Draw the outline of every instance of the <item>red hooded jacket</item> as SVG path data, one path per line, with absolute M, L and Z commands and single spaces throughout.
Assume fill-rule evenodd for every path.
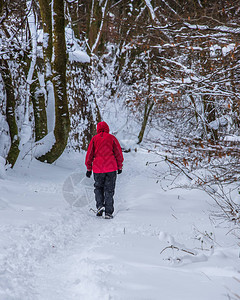
M 122 169 L 123 157 L 122 151 L 119 143 L 117 139 L 113 135 L 109 134 L 109 128 L 106 122 L 101 122 L 97 124 L 97 134 L 92 139 L 89 144 L 85 161 L 86 166 L 88 171 L 93 170 L 94 173 L 104 173 L 116 171 L 119 169 Z

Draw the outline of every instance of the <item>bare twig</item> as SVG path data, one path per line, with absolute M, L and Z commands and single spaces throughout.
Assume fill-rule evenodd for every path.
M 184 249 L 182 249 L 173 245 L 169 246 L 168 246 L 163 249 L 160 253 L 161 254 L 167 249 L 175 249 L 179 251 L 182 251 L 195 256 L 196 254 L 188 250 Z
M 180 170 L 181 170 L 181 171 L 188 179 L 192 180 L 192 178 L 178 165 L 172 160 L 170 160 L 166 155 L 165 160 L 170 163 L 176 167 Z

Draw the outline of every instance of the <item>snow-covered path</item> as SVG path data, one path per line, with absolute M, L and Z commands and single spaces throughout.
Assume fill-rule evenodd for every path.
M 74 244 L 58 252 L 58 254 L 54 257 L 49 257 L 39 269 L 36 278 L 36 288 L 39 294 L 37 299 L 108 299 L 108 289 L 102 285 L 101 278 L 98 274 L 101 272 L 103 273 L 108 271 L 101 264 L 97 257 L 93 256 L 93 250 L 99 245 L 99 238 L 102 238 L 104 227 L 97 221 L 90 221 L 87 218 L 88 226 L 85 225 L 76 237 Z
M 151 176 L 150 170 L 143 167 L 150 158 L 146 151 L 135 154 L 125 155 L 124 173 L 118 178 L 115 202 L 115 218 L 111 220 L 97 218 L 86 207 L 71 209 L 61 193 L 61 188 L 65 179 L 78 168 L 83 169 L 82 157 L 63 158 L 55 166 L 51 166 L 33 162 L 30 168 L 20 165 L 4 180 L 0 181 L 0 217 L 1 232 L 0 255 L 0 300 L 60 300 L 131 299 L 198 300 L 227 299 L 227 293 L 239 291 L 239 284 L 234 278 L 240 278 L 239 250 L 233 237 L 226 234 L 226 229 L 214 226 L 209 218 L 210 205 L 207 201 L 206 195 L 197 191 L 189 191 L 179 190 L 164 192 Z M 169 245 L 183 250 L 168 249 Z

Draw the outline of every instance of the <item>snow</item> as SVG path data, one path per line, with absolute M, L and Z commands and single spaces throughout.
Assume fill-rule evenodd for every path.
M 18 160 L 14 168 L 7 171 L 4 180 L 0 180 L 0 300 L 34 300 L 115 299 L 131 299 L 198 300 L 227 299 L 227 295 L 239 292 L 239 274 L 239 248 L 233 235 L 227 234 L 228 230 L 208 217 L 213 209 L 213 203 L 204 192 L 193 190 L 173 190 L 163 191 L 155 179 L 154 170 L 146 166 L 146 162 L 155 160 L 154 154 L 138 148 L 137 152 L 124 153 L 125 159 L 123 173 L 118 176 L 115 198 L 115 216 L 113 220 L 98 219 L 88 208 L 94 208 L 93 179 L 85 178 L 84 154 L 66 153 L 52 165 L 41 163 L 33 158 L 30 154 Z M 167 168 L 163 163 L 162 168 Z
M 30 125 L 27 119 L 27 115 L 25 119 L 28 122 L 24 122 L 21 128 L 21 130 L 19 134 L 20 138 L 20 147 L 18 148 L 22 149 L 22 146 L 27 143 L 30 139 L 32 135 L 32 131 L 31 124 Z
M 30 147 L 31 152 L 33 153 L 34 157 L 39 157 L 45 154 L 50 151 L 55 142 L 55 139 L 54 132 L 52 131 L 43 138 L 35 143 L 33 143 Z
M 69 53 L 69 61 L 73 62 L 88 63 L 90 62 L 90 58 L 87 53 L 81 50 L 75 50 L 70 52 Z
M 39 36 L 39 40 L 40 42 L 42 37 L 43 45 L 43 48 L 47 49 L 46 48 L 48 47 L 49 35 L 48 33 L 44 32 L 43 35 L 44 36 L 40 35 Z
M 0 179 L 3 179 L 5 176 L 5 160 L 1 155 L 0 157 Z
M 214 57 L 215 56 L 216 56 L 218 52 L 221 53 L 222 53 L 222 48 L 218 45 L 217 44 L 210 47 L 210 56 Z
M 215 56 L 221 54 L 224 56 L 228 55 L 229 53 L 230 52 L 235 50 L 236 46 L 236 44 L 232 43 L 223 47 L 222 48 L 218 45 L 217 44 L 210 47 L 210 52 L 211 56 Z
M 85 50 L 81 48 L 77 40 L 78 39 L 75 39 L 73 30 L 69 27 L 68 26 L 65 30 L 65 34 L 67 43 L 67 50 L 70 62 L 91 63 L 90 62 L 90 57 L 86 52 Z
M 6 121 L 5 117 L 0 113 L 0 156 L 5 157 L 6 157 L 10 147 L 10 136 L 8 134 L 9 129 L 8 124 Z
M 225 135 L 224 141 L 236 142 L 240 142 L 240 136 L 234 135 L 227 135 L 226 137 Z
M 215 118 L 217 119 L 209 123 L 209 127 L 215 130 L 219 129 L 220 126 L 226 126 L 230 121 L 228 116 L 223 116 L 219 118 Z
M 209 28 L 209 26 L 205 25 L 197 25 L 191 24 L 187 22 L 186 22 L 183 24 L 189 28 L 194 29 L 196 29 L 205 30 Z
M 231 44 L 230 44 L 226 46 L 225 46 L 222 48 L 223 56 L 226 56 L 229 52 L 234 51 L 237 45 L 233 43 Z
M 49 80 L 48 80 L 46 84 L 47 96 L 47 104 L 46 108 L 47 116 L 47 122 L 48 132 L 50 132 L 54 130 L 55 124 L 55 100 L 53 83 Z M 46 65 L 50 67 L 49 68 L 47 67 L 49 70 L 49 72 L 51 68 L 49 64 Z

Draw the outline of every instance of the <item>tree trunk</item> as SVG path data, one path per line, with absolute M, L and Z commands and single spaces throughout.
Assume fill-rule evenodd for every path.
M 52 54 L 52 21 L 51 4 L 52 0 L 39 0 L 41 17 L 42 17 L 43 29 L 44 34 L 43 41 L 44 59 L 46 64 L 50 64 L 51 66 Z M 50 76 L 51 70 L 47 70 L 47 76 Z
M 104 30 L 106 16 L 109 3 L 109 0 L 100 1 L 98 0 L 92 0 L 92 5 L 90 14 L 89 25 L 87 33 L 88 37 L 88 42 L 90 49 L 90 53 L 95 53 L 99 50 L 103 50 L 103 46 L 102 37 Z
M 66 90 L 66 67 L 67 59 L 65 37 L 65 29 L 64 6 L 64 0 L 54 0 L 53 5 L 53 16 L 54 20 L 53 31 L 53 47 L 54 51 L 53 72 L 53 77 L 52 79 L 54 88 L 55 104 L 55 126 L 54 130 L 55 142 L 53 146 L 49 152 L 42 156 L 38 158 L 41 161 L 46 161 L 50 163 L 54 162 L 57 158 L 59 158 L 66 146 L 70 129 L 70 125 L 68 108 L 68 104 Z
M 27 92 L 26 96 L 25 113 L 25 122 L 28 123 L 29 115 L 28 109 L 30 100 L 30 98 L 33 104 L 34 113 L 35 129 L 35 142 L 41 139 L 47 135 L 47 122 L 45 94 L 41 87 L 40 89 L 38 77 L 37 68 L 39 69 L 39 63 L 42 59 L 37 57 L 37 22 L 33 6 L 32 1 L 28 0 L 27 2 L 27 6 L 29 13 L 27 17 L 29 26 L 29 32 L 31 40 L 32 49 L 31 50 L 31 55 L 28 55 L 27 58 L 31 58 L 28 68 L 26 87 Z
M 55 108 L 54 99 L 54 93 L 52 79 L 52 64 L 53 44 L 52 21 L 52 0 L 39 0 L 40 10 L 43 26 L 43 52 L 45 67 L 45 81 L 47 97 L 46 107 L 47 111 L 47 119 L 48 131 L 50 132 L 54 130 L 54 106 Z
M 3 9 L 3 0 L 0 0 L 0 16 L 1 16 Z
M 151 73 L 150 56 L 149 52 L 148 50 L 147 68 L 147 76 L 148 86 L 147 99 L 144 108 L 144 113 L 143 120 L 140 132 L 138 136 L 138 144 L 140 144 L 142 142 L 144 134 L 147 124 L 150 113 L 154 105 L 154 101 L 152 100 L 151 102 L 150 97 L 150 96 L 152 88 L 151 83 Z
M 5 86 L 6 96 L 6 116 L 10 134 L 11 141 L 11 145 L 7 158 L 7 163 L 8 163 L 13 167 L 18 157 L 20 151 L 19 148 L 19 143 L 18 128 L 16 123 L 15 114 L 15 103 L 16 103 L 13 86 L 11 74 L 7 61 L 3 59 L 0 59 L 1 73 L 3 81 Z
M 35 141 L 38 141 L 47 135 L 47 117 L 45 103 L 45 96 L 44 91 L 40 88 L 39 87 L 38 82 L 37 71 L 35 70 L 33 81 L 31 85 L 30 91 L 31 95 L 31 100 L 33 104 L 34 113 L 35 129 Z
M 151 102 L 151 104 L 148 98 L 144 108 L 144 115 L 141 128 L 140 132 L 138 136 L 138 144 L 140 144 L 142 142 L 144 134 L 147 124 L 149 116 L 150 113 L 153 107 L 154 103 L 155 102 Z

